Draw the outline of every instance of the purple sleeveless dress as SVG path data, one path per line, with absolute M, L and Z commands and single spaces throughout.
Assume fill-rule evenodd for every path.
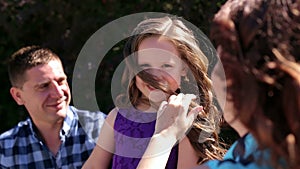
M 113 155 L 112 169 L 135 169 L 139 162 L 147 147 L 152 135 L 153 135 L 155 128 L 156 113 L 147 113 L 137 110 L 133 108 L 127 109 L 119 109 L 119 112 L 117 114 L 114 125 L 115 152 L 114 157 Z M 166 169 L 177 169 L 178 153 L 178 144 L 172 148 L 167 164 Z

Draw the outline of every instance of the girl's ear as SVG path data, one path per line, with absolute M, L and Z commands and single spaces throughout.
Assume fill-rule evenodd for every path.
M 20 89 L 16 87 L 11 87 L 10 92 L 10 93 L 14 99 L 17 103 L 19 105 L 23 105 L 24 103 L 24 102 L 21 96 L 21 91 L 22 93 L 21 89 Z

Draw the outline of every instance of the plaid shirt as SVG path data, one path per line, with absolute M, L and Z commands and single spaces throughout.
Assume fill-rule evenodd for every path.
M 106 116 L 106 115 L 101 112 L 92 112 L 80 110 L 70 106 L 63 124 L 63 126 L 60 132 L 61 144 L 58 153 L 54 156 L 36 133 L 32 122 L 29 117 L 27 120 L 21 122 L 14 128 L 0 135 L 0 168 L 31 169 L 55 169 L 53 168 L 66 169 L 81 168 L 83 164 L 89 156 L 95 145 L 95 141 Z

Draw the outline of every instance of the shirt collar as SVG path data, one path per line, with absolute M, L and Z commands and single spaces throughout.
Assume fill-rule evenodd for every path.
M 62 129 L 60 131 L 60 137 L 63 141 L 66 135 L 67 137 L 70 133 L 70 129 L 74 127 L 76 127 L 76 121 L 78 121 L 78 115 L 74 112 L 72 110 L 70 107 L 71 106 L 68 106 L 67 113 L 63 123 Z M 39 138 L 39 137 L 36 131 L 37 131 L 37 129 L 33 122 L 31 118 L 29 118 L 24 122 L 27 123 L 29 126 L 30 130 L 35 136 L 35 137 Z
M 69 135 L 70 133 L 70 129 L 74 127 L 76 127 L 76 121 L 78 121 L 78 117 L 76 113 L 71 110 L 70 105 L 67 110 L 67 114 L 64 120 L 62 128 L 60 132 L 60 135 L 61 139 L 64 139 L 64 137 Z

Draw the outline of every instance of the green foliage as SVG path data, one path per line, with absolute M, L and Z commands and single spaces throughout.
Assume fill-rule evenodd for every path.
M 74 66 L 77 57 L 82 47 L 88 38 L 97 30 L 107 23 L 113 20 L 126 15 L 141 12 L 162 12 L 171 14 L 181 16 L 201 29 L 204 33 L 208 34 L 209 30 L 210 22 L 214 14 L 218 9 L 226 0 L 212 0 L 208 1 L 196 0 L 192 1 L 188 0 L 173 0 L 169 1 L 155 0 L 151 1 L 145 0 L 120 1 L 116 0 L 87 0 L 83 1 L 77 0 L 66 1 L 58 0 L 24 0 L 20 1 L 0 0 L 0 62 L 1 60 L 0 75 L 2 78 L 2 91 L 0 97 L 0 133 L 12 127 L 27 116 L 26 111 L 15 103 L 9 93 L 10 85 L 7 74 L 5 59 L 15 51 L 24 46 L 31 45 L 38 45 L 50 48 L 62 58 L 67 75 L 71 79 Z M 97 74 L 96 87 L 97 99 L 101 110 L 104 112 L 109 112 L 113 105 L 110 93 L 110 80 L 115 68 L 122 58 L 122 43 L 111 50 L 100 65 L 101 69 Z

